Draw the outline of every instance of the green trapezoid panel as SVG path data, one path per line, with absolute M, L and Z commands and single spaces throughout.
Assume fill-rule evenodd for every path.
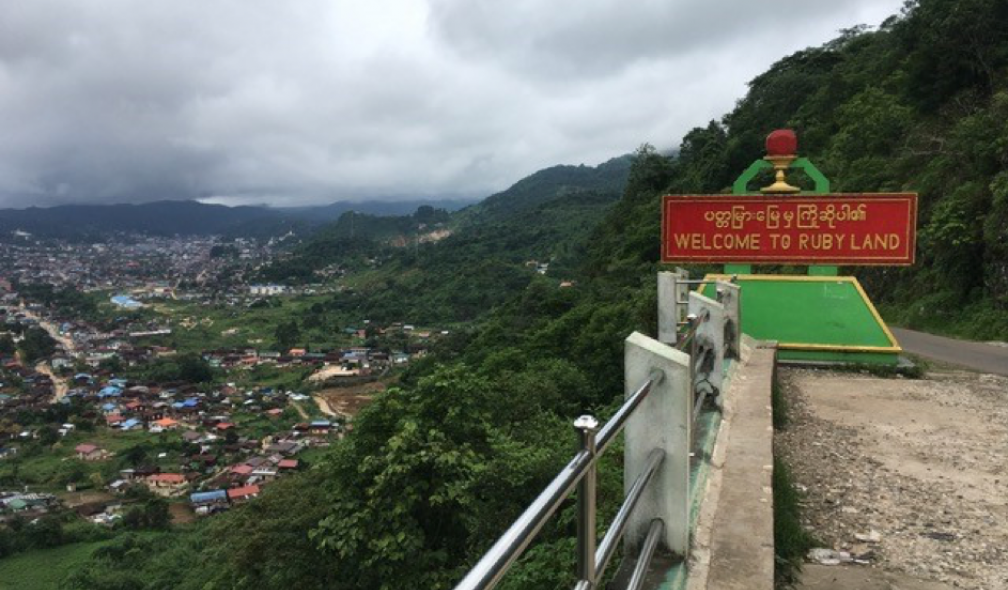
M 736 280 L 741 287 L 742 327 L 744 332 L 759 340 L 774 340 L 780 343 L 781 358 L 787 358 L 790 350 L 816 351 L 814 355 L 805 353 L 796 356 L 810 360 L 829 360 L 839 362 L 863 362 L 868 361 L 895 362 L 898 345 L 853 277 L 799 277 L 760 275 L 742 275 Z M 715 286 L 710 283 L 703 286 L 704 295 L 715 297 Z M 709 275 L 710 280 L 728 277 Z

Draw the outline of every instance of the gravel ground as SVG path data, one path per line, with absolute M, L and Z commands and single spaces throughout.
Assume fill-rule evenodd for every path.
M 790 424 L 775 436 L 776 449 L 791 464 L 797 483 L 806 491 L 803 521 L 825 548 L 846 552 L 858 567 L 873 568 L 946 584 L 951 587 L 984 590 L 1008 590 L 1008 377 L 956 371 L 933 371 L 920 380 L 874 378 L 864 375 L 805 369 L 781 369 L 780 376 L 790 408 Z M 912 583 L 899 588 L 914 588 Z

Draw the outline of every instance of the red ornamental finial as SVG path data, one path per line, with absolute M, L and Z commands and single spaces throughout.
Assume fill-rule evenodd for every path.
M 768 156 L 794 156 L 797 152 L 797 137 L 794 131 L 789 129 L 780 129 L 772 132 L 767 136 L 765 144 Z

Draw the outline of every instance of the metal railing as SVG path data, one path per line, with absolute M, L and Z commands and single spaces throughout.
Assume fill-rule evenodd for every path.
M 599 586 L 621 540 L 629 528 L 628 551 L 640 550 L 626 589 L 640 590 L 659 541 L 676 554 L 686 554 L 689 543 L 689 485 L 693 430 L 707 397 L 722 384 L 712 376 L 721 371 L 725 351 L 720 334 L 729 326 L 719 287 L 717 301 L 691 293 L 689 303 L 692 311 L 682 323 L 660 313 L 659 337 L 680 352 L 662 352 L 659 342 L 635 333 L 628 342 L 639 336 L 650 343 L 635 341 L 637 360 L 650 359 L 645 363 L 625 364 L 627 386 L 648 375 L 635 390 L 627 390 L 625 401 L 602 428 L 593 416 L 582 416 L 574 421 L 581 448 L 456 586 L 454 590 L 490 590 L 496 586 L 575 488 L 577 492 L 576 590 L 593 590 Z M 601 541 L 597 543 L 596 500 L 598 458 L 609 448 L 654 388 L 662 391 L 646 403 L 660 405 L 641 414 L 631 424 L 625 458 L 625 472 L 635 474 L 622 503 Z M 670 502 L 651 513 L 653 498 L 646 502 L 649 513 L 633 514 L 642 497 L 649 493 L 668 498 Z M 678 299 L 675 281 L 664 304 L 676 313 L 683 302 Z M 700 284 L 706 282 L 677 277 L 678 284 Z M 718 283 L 721 288 L 737 290 L 737 286 Z M 668 371 L 654 370 L 653 360 Z M 688 367 L 679 353 L 688 354 Z M 663 290 L 659 288 L 660 306 Z M 737 295 L 732 301 L 737 309 Z
M 575 420 L 574 426 L 579 435 L 580 450 L 487 552 L 458 585 L 454 590 L 488 590 L 494 588 L 572 491 L 577 488 L 577 590 L 590 590 L 597 587 L 625 531 L 631 516 L 652 477 L 662 464 L 666 454 L 660 449 L 652 450 L 643 471 L 636 478 L 601 542 L 596 544 L 596 494 L 597 464 L 600 457 L 612 444 L 638 406 L 647 398 L 653 387 L 664 379 L 662 371 L 654 371 L 627 399 L 600 430 L 594 417 L 586 415 Z M 647 567 L 662 534 L 664 524 L 661 519 L 653 519 L 631 579 L 627 590 L 638 590 L 643 582 Z

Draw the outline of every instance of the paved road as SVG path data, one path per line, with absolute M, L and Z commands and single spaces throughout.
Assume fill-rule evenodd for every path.
M 904 351 L 923 357 L 961 366 L 988 373 L 1008 375 L 1008 348 L 977 342 L 948 338 L 901 328 L 890 328 Z

